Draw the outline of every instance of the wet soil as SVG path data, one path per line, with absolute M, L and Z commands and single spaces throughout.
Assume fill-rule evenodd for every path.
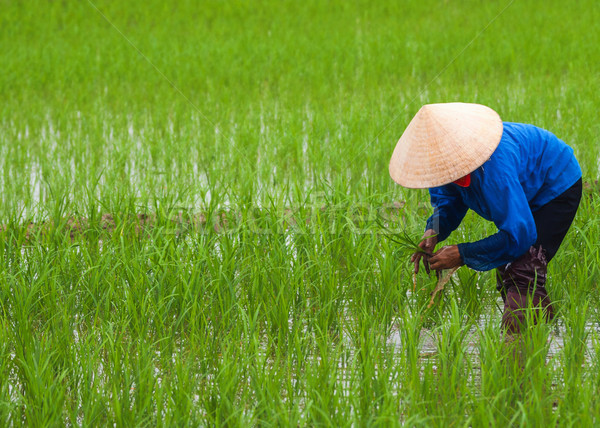
M 404 219 L 403 212 L 405 202 L 393 202 L 379 207 L 345 207 L 321 205 L 316 209 L 295 210 L 287 207 L 276 213 L 258 208 L 246 211 L 223 210 L 211 213 L 201 212 L 197 213 L 181 212 L 168 216 L 158 216 L 153 213 L 121 214 L 113 213 L 105 213 L 94 219 L 71 215 L 56 220 L 52 219 L 44 221 L 26 221 L 22 223 L 0 225 L 0 233 L 12 233 L 23 238 L 23 242 L 30 242 L 57 233 L 66 235 L 72 240 L 94 236 L 110 236 L 118 229 L 119 234 L 125 233 L 140 237 L 149 237 L 151 231 L 159 226 L 169 233 L 182 234 L 212 230 L 217 233 L 234 233 L 242 224 L 258 232 L 264 231 L 272 232 L 272 226 L 275 221 L 283 232 L 308 226 L 313 222 L 318 225 L 326 216 L 339 219 L 340 211 L 344 212 L 344 218 L 350 220 L 358 227 L 364 226 L 378 218 L 390 225 L 401 225 Z

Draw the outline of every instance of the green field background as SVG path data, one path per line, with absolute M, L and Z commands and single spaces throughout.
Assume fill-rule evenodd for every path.
M 210 1 L 0 0 L 0 387 L 0 425 L 163 426 L 263 425 L 322 426 L 598 424 L 600 405 L 596 390 L 600 384 L 598 289 L 599 176 L 600 5 L 596 0 L 569 1 Z M 443 299 L 432 311 L 426 308 L 435 279 L 422 276 L 414 286 L 406 252 L 383 237 L 379 215 L 393 212 L 385 226 L 418 238 L 429 212 L 427 191 L 401 189 L 388 176 L 388 162 L 397 139 L 422 104 L 455 101 L 482 103 L 495 109 L 505 121 L 531 123 L 550 130 L 573 147 L 584 172 L 585 194 L 575 225 L 550 270 L 550 292 L 561 308 L 559 324 L 531 330 L 525 376 L 505 366 L 498 327 L 500 316 L 492 274 L 461 269 Z M 471 214 L 449 242 L 472 241 L 493 232 L 495 227 Z M 424 330 L 435 337 L 436 354 L 427 357 L 419 352 Z M 551 334 L 560 335 L 558 351 L 549 352 Z
M 339 180 L 351 187 L 350 198 L 361 199 L 382 191 L 397 198 L 401 194 L 385 173 L 390 154 L 404 127 L 423 103 L 458 101 L 483 103 L 497 110 L 504 120 L 531 123 L 551 130 L 575 148 L 588 180 L 596 180 L 598 151 L 594 139 L 598 132 L 595 97 L 600 86 L 596 63 L 599 56 L 598 7 L 595 2 L 556 3 L 528 1 L 502 2 L 454 1 L 344 2 L 115 2 L 33 2 L 3 1 L 0 25 L 2 75 L 0 82 L 2 134 L 3 214 L 10 215 L 18 199 L 27 209 L 48 201 L 49 190 L 74 193 L 73 205 L 82 200 L 82 189 L 102 180 L 96 191 L 108 200 L 115 188 L 151 200 L 163 192 L 190 189 L 188 204 L 200 203 L 209 186 L 214 194 L 230 192 L 232 197 L 282 192 L 282 186 L 299 184 L 306 189 L 319 188 L 318 179 Z M 32 193 L 31 178 L 32 174 L 43 182 L 37 199 Z

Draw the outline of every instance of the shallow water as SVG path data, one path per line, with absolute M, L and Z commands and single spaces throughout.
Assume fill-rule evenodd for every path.
M 560 355 L 564 349 L 564 340 L 568 334 L 567 330 L 562 322 L 558 320 L 555 325 L 548 338 L 549 348 L 548 346 L 547 362 Z M 482 322 L 476 326 L 470 329 L 465 340 L 465 348 L 467 353 L 473 358 L 473 362 L 479 361 L 479 344 L 480 330 L 486 329 L 486 322 Z M 438 353 L 435 334 L 431 329 L 421 329 L 420 342 L 420 355 L 424 358 L 435 357 Z M 594 338 L 600 336 L 600 328 L 596 323 L 588 322 L 585 327 L 586 339 L 585 345 L 588 354 L 595 352 L 594 345 Z M 389 341 L 401 349 L 401 339 L 399 331 L 395 331 L 390 337 Z M 498 325 L 498 339 L 502 340 L 500 329 L 500 318 L 488 321 Z

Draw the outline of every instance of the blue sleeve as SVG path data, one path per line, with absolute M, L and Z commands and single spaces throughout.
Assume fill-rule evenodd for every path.
M 482 194 L 489 209 L 490 215 L 498 229 L 497 233 L 474 243 L 459 244 L 458 248 L 463 262 L 470 268 L 480 271 L 490 270 L 513 261 L 524 253 L 535 243 L 537 236 L 535 222 L 524 191 L 517 178 L 509 173 L 486 179 Z
M 433 229 L 437 234 L 438 243 L 445 240 L 460 224 L 468 209 L 464 203 L 460 194 L 452 186 L 446 186 L 431 188 L 429 191 L 431 200 L 431 204 L 434 208 L 434 214 L 428 218 L 427 222 L 426 229 Z

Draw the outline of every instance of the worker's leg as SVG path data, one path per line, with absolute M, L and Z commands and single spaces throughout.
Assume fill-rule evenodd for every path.
M 520 333 L 521 326 L 525 324 L 526 318 L 525 308 L 529 307 L 529 300 L 531 300 L 531 307 L 535 309 L 534 316 L 536 320 L 545 317 L 548 321 L 553 318 L 554 312 L 545 288 L 547 268 L 547 261 L 542 247 L 531 247 L 528 252 L 507 266 L 503 275 L 503 284 L 505 292 L 502 326 L 505 331 L 510 334 Z
M 502 323 L 503 328 L 510 333 L 517 333 L 525 320 L 523 309 L 528 306 L 528 300 L 531 300 L 532 305 L 536 310 L 536 316 L 552 319 L 555 314 L 545 287 L 547 267 L 547 263 L 553 258 L 561 244 L 575 216 L 581 198 L 582 184 L 581 179 L 572 187 L 537 211 L 533 213 L 538 236 L 536 244 L 525 254 L 513 262 L 498 270 L 498 288 L 504 299 L 504 313 Z
M 580 178 L 572 187 L 533 213 L 535 223 L 538 237 L 535 246 L 542 246 L 546 252 L 546 256 L 548 263 L 554 257 L 572 223 L 578 208 L 581 199 L 582 191 L 582 181 Z

